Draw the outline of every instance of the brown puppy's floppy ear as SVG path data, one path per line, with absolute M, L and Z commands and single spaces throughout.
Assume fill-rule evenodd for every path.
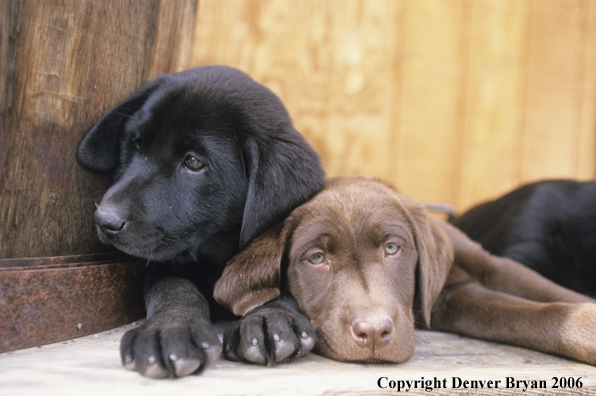
M 280 268 L 285 246 L 284 239 L 284 223 L 281 222 L 252 241 L 246 248 L 231 259 L 226 266 L 222 275 L 215 285 L 214 290 L 214 296 L 215 300 L 238 316 L 242 316 L 253 309 L 262 305 L 280 296 Z
M 451 240 L 440 227 L 436 224 L 437 220 L 429 216 L 423 206 L 409 199 L 404 199 L 404 203 L 412 218 L 412 224 L 415 234 L 415 242 L 418 253 L 418 262 L 416 295 L 413 308 L 420 313 L 423 323 L 430 329 L 431 308 L 443 287 L 454 259 L 454 250 Z

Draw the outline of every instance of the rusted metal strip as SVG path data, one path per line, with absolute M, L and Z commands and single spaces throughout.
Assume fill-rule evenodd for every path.
M 126 324 L 145 316 L 142 295 L 143 280 L 146 263 L 138 260 L 114 259 L 107 256 L 95 256 L 96 260 L 88 256 L 70 256 L 61 258 L 15 259 L 21 262 L 9 265 L 8 260 L 1 260 L 0 267 L 0 352 L 4 352 L 62 341 L 99 332 Z

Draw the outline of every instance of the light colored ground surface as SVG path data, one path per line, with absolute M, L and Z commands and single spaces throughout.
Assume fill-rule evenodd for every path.
M 270 368 L 219 360 L 201 374 L 175 380 L 150 380 L 123 369 L 120 364 L 118 348 L 121 335 L 134 326 L 128 325 L 117 329 L 65 342 L 0 355 L 0 396 L 32 395 L 79 395 L 83 396 L 98 395 L 277 395 L 390 395 L 398 393 L 396 389 L 380 389 L 377 383 L 382 376 L 381 385 L 388 386 L 391 381 L 432 380 L 436 378 L 442 386 L 429 392 L 419 389 L 401 390 L 400 394 L 446 395 L 451 394 L 513 394 L 517 395 L 572 394 L 568 389 L 552 389 L 554 382 L 553 377 L 580 378 L 584 386 L 572 393 L 596 394 L 596 367 L 520 348 L 495 344 L 447 334 L 431 332 L 417 332 L 417 348 L 414 357 L 404 365 L 376 364 L 372 365 L 339 363 L 313 354 L 308 355 L 291 364 Z M 453 388 L 453 377 L 464 380 L 500 380 L 499 389 L 490 391 L 475 389 Z M 547 389 L 523 391 L 524 385 L 520 383 L 520 388 L 507 390 L 506 385 L 507 377 L 529 381 L 546 381 Z M 444 378 L 448 389 L 442 387 Z

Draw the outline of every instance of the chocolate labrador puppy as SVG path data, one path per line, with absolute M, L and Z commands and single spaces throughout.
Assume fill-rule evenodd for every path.
M 493 254 L 508 257 L 526 265 L 547 278 L 563 286 L 587 295 L 596 296 L 596 181 L 584 182 L 569 180 L 548 180 L 525 185 L 497 199 L 479 205 L 449 221 Z
M 213 285 L 222 272 L 226 262 L 257 236 L 282 219 L 293 209 L 324 187 L 324 175 L 318 156 L 294 128 L 286 110 L 276 95 L 238 70 L 222 66 L 209 66 L 160 77 L 146 84 L 104 115 L 82 140 L 77 157 L 80 164 L 90 170 L 109 173 L 114 181 L 98 206 L 95 215 L 99 238 L 124 252 L 148 260 L 148 275 L 145 291 L 147 319 L 143 325 L 126 333 L 121 341 L 121 356 L 124 367 L 152 378 L 181 377 L 194 372 L 220 356 L 221 344 L 210 320 L 209 302 L 204 296 L 212 296 Z M 255 332 L 272 333 L 283 342 L 284 348 L 269 347 L 263 356 L 249 356 L 254 361 L 266 363 L 285 361 L 309 350 L 314 344 L 314 331 L 307 319 L 286 308 L 287 301 L 273 301 L 267 311 L 245 316 L 232 335 L 234 339 L 253 338 Z
M 568 357 L 596 365 L 596 301 L 555 284 L 522 265 L 509 259 L 491 255 L 453 226 L 429 216 L 422 205 L 403 196 L 379 181 L 363 178 L 340 178 L 329 181 L 327 188 L 293 211 L 286 220 L 254 240 L 246 249 L 231 260 L 215 288 L 215 298 L 237 314 L 243 314 L 277 295 L 281 288 L 288 290 L 295 298 L 300 310 L 309 317 L 317 333 L 316 352 L 337 360 L 369 362 L 379 361 L 406 362 L 414 352 L 414 329 L 417 325 L 492 341 L 513 344 Z M 241 349 L 243 353 L 259 345 L 248 342 Z

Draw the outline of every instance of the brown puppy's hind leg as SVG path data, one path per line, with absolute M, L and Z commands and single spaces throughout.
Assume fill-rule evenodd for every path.
M 451 271 L 447 283 L 433 307 L 431 322 L 431 329 L 460 334 L 476 338 L 526 347 L 548 353 L 562 355 L 591 364 L 596 366 L 596 303 L 581 303 L 573 304 L 562 302 L 545 303 L 532 301 L 508 294 L 487 289 L 473 279 L 464 271 L 454 266 Z
M 565 288 L 547 279 L 525 266 L 510 259 L 491 255 L 478 244 L 470 239 L 465 234 L 449 224 L 442 222 L 437 222 L 452 240 L 455 252 L 455 260 L 454 265 L 462 269 L 474 279 L 489 289 L 505 293 L 538 302 L 565 302 L 574 303 L 589 302 L 596 303 L 593 299 Z

